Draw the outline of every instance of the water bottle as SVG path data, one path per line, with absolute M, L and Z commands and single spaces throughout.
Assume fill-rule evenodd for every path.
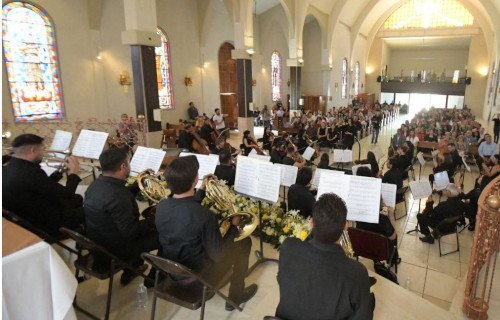
M 405 281 L 405 289 L 410 290 L 411 290 L 411 280 L 408 276 Z
M 136 300 L 137 306 L 137 307 L 141 309 L 145 309 L 147 306 L 148 298 L 148 294 L 147 289 L 144 285 L 144 283 L 141 283 L 138 287 L 136 292 L 137 294 Z

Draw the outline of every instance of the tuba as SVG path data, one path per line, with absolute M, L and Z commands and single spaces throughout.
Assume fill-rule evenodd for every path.
M 343 249 L 345 253 L 349 258 L 354 259 L 355 255 L 354 256 L 354 251 L 347 231 L 345 230 L 343 230 L 340 240 L 340 244 Z
M 170 191 L 163 186 L 161 177 L 157 176 L 151 170 L 147 170 L 138 174 L 137 178 L 137 182 L 139 187 L 141 191 L 153 204 L 153 205 L 157 205 L 160 201 L 166 198 L 170 195 Z
M 231 219 L 235 216 L 241 216 L 245 218 L 245 223 L 243 227 L 239 229 L 239 235 L 235 238 L 235 242 L 241 240 L 249 236 L 257 227 L 259 223 L 258 217 L 253 213 L 238 211 L 234 203 L 235 194 L 231 191 L 229 187 L 219 180 L 209 179 L 206 184 L 206 196 L 210 201 L 214 202 L 214 206 L 219 210 L 224 211 L 228 211 L 229 215 L 222 220 L 220 224 L 220 231 L 223 238 L 231 226 Z

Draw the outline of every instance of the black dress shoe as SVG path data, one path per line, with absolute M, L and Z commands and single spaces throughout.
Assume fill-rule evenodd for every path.
M 127 285 L 135 278 L 139 276 L 147 269 L 147 265 L 145 264 L 143 264 L 135 270 L 135 272 L 130 271 L 132 270 L 125 269 L 122 274 L 120 278 L 120 283 L 122 286 L 126 286 Z
M 246 302 L 252 298 L 256 293 L 258 288 L 257 284 L 253 284 L 245 288 L 241 298 L 237 301 L 233 301 L 238 305 L 239 305 Z M 230 311 L 232 311 L 236 308 L 227 302 L 226 302 L 225 306 L 225 310 Z
M 419 239 L 423 242 L 427 243 L 432 244 L 434 243 L 434 239 L 431 235 L 427 235 L 427 236 L 420 238 Z

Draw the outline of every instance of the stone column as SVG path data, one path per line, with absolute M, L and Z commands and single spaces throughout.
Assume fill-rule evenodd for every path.
M 253 102 L 252 81 L 252 57 L 246 50 L 238 49 L 232 50 L 232 58 L 236 60 L 237 78 L 238 94 L 237 98 L 238 108 L 238 129 L 240 133 L 246 130 L 253 132 L 253 114 L 249 108 L 249 104 Z
M 301 60 L 297 59 L 287 59 L 287 64 L 290 68 L 290 110 L 300 110 L 301 108 L 299 105 L 299 99 L 301 99 L 301 72 L 302 64 Z

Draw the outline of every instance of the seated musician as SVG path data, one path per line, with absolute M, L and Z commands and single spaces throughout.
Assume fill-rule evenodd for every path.
M 393 159 L 389 159 L 387 162 L 387 167 L 388 169 L 382 177 L 382 182 L 384 183 L 395 184 L 397 187 L 399 189 L 403 187 L 403 173 L 400 169 L 393 166 Z
M 121 120 L 117 125 L 117 131 L 118 135 L 130 148 L 134 146 L 135 142 L 136 142 L 137 134 L 135 130 L 135 123 L 133 118 L 129 116 L 125 113 L 121 115 Z
M 228 186 L 233 186 L 235 178 L 236 170 L 232 162 L 232 158 L 231 153 L 227 150 L 222 150 L 219 154 L 219 160 L 220 164 L 216 166 L 215 172 L 214 173 L 217 178 L 221 180 L 225 180 Z
M 392 163 L 394 167 L 399 169 L 404 173 L 407 168 L 411 165 L 411 155 L 408 154 L 409 149 L 405 142 L 402 146 L 398 147 Z M 409 178 L 408 177 L 407 178 L 407 172 L 406 175 L 404 174 L 403 177 L 405 179 Z
M 447 198 L 447 200 L 440 202 L 437 206 L 433 208 L 433 203 L 432 196 L 427 200 L 426 207 L 422 213 L 417 214 L 417 218 L 420 232 L 425 236 L 419 239 L 427 243 L 434 243 L 434 237 L 438 238 L 438 232 L 436 229 L 439 224 L 445 219 L 451 217 L 458 216 L 465 212 L 467 208 L 458 196 L 459 194 L 459 189 L 455 184 L 451 183 L 442 191 Z M 433 237 L 431 234 L 429 227 L 434 228 Z
M 253 149 L 257 149 L 259 148 L 251 136 L 250 131 L 251 130 L 245 130 L 243 134 L 242 141 L 242 146 L 245 151 L 245 156 L 249 156 L 248 155 L 252 150 Z
M 284 319 L 295 320 L 335 319 L 373 319 L 374 298 L 370 291 L 370 282 L 367 270 L 361 263 L 346 256 L 339 243 L 342 232 L 347 228 L 347 209 L 343 200 L 335 194 L 328 193 L 322 195 L 314 205 L 312 216 L 313 230 L 310 239 L 303 241 L 293 237 L 287 238 L 280 247 L 279 269 L 277 278 L 280 290 L 280 301 L 276 311 L 276 316 Z
M 286 142 L 280 137 L 279 137 L 274 140 L 272 147 L 271 153 L 270 154 L 272 163 L 277 163 L 281 164 L 283 159 L 286 148 Z
M 209 148 L 213 148 L 215 144 L 215 139 L 217 138 L 217 134 L 214 129 L 211 123 L 211 121 L 207 116 L 206 118 L 205 116 L 203 125 L 201 126 L 200 133 L 200 137 L 206 141 Z
M 327 139 L 328 129 L 330 129 L 326 127 L 326 121 L 321 121 L 320 126 L 317 131 L 317 135 L 318 143 L 320 146 L 321 147 L 329 147 L 329 145 Z
M 264 127 L 263 142 L 263 149 L 268 150 L 266 151 L 271 152 L 272 148 L 272 143 L 274 139 L 274 135 L 270 127 Z
M 193 138 L 192 133 L 195 129 L 191 124 L 187 124 L 184 129 L 179 132 L 178 144 L 178 148 L 188 150 L 192 152 L 193 150 L 193 144 L 194 136 Z
M 288 202 L 288 210 L 299 210 L 299 214 L 304 217 L 310 217 L 312 213 L 313 206 L 316 200 L 315 198 L 315 194 L 309 190 L 310 185 L 313 175 L 312 171 L 309 167 L 305 167 L 299 169 L 297 174 L 296 183 L 291 186 L 288 190 L 287 198 Z
M 103 174 L 91 184 L 85 194 L 84 205 L 86 223 L 88 236 L 97 243 L 103 246 L 120 258 L 136 267 L 143 265 L 143 261 L 140 257 L 141 252 L 149 252 L 159 248 L 158 234 L 154 229 L 154 224 L 145 219 L 139 220 L 140 212 L 133 192 L 125 186 L 126 180 L 130 174 L 130 156 L 122 149 L 108 149 L 102 153 L 99 159 Z M 129 270 L 125 270 L 121 276 L 120 283 L 127 286 L 137 275 Z M 152 285 L 152 278 L 155 272 L 150 272 L 150 278 L 147 285 Z
M 233 270 L 230 282 L 229 293 L 229 298 L 239 304 L 246 302 L 254 296 L 257 290 L 257 285 L 253 284 L 245 288 L 245 278 L 247 274 L 251 241 L 249 237 L 236 242 L 234 240 L 238 233 L 236 226 L 240 224 L 240 216 L 232 218 L 231 225 L 224 238 L 221 237 L 217 216 L 198 202 L 203 200 L 206 177 L 203 184 L 196 194 L 194 190 L 198 180 L 198 173 L 199 164 L 195 156 L 187 156 L 176 159 L 170 163 L 165 172 L 165 179 L 174 196 L 161 201 L 158 205 L 156 215 L 156 226 L 159 233 L 162 250 L 159 255 L 187 266 L 212 284 L 216 284 L 232 266 Z M 231 311 L 235 308 L 226 303 L 226 310 Z
M 36 135 L 30 134 L 22 134 L 15 138 L 12 143 L 13 154 L 11 159 L 3 166 L 2 175 L 2 191 L 3 207 L 26 220 L 36 227 L 52 235 L 59 235 L 59 227 L 67 227 L 73 229 L 78 228 L 84 221 L 84 217 L 82 205 L 82 197 L 74 193 L 81 180 L 77 174 L 80 170 L 80 164 L 74 156 L 68 157 L 65 164 L 67 168 L 67 178 L 66 187 L 57 182 L 60 178 L 60 173 L 56 172 L 49 177 L 41 168 L 40 164 L 44 158 L 45 150 L 44 139 Z
M 326 153 L 326 152 L 322 154 L 319 162 L 317 166 L 318 169 L 327 169 L 332 170 L 333 168 L 334 167 L 330 166 L 330 159 L 328 153 Z
M 304 160 L 296 150 L 294 146 L 288 146 L 286 150 L 286 155 L 282 160 L 282 164 L 294 166 L 301 168 L 305 165 L 305 161 Z

